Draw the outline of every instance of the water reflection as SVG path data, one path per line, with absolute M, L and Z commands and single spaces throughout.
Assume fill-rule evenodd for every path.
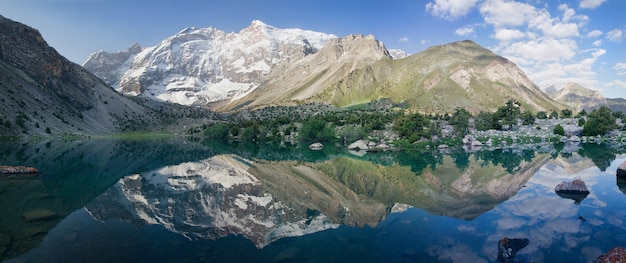
M 43 229 L 37 237 L 45 239 L 39 247 L 15 259 L 37 261 L 44 259 L 57 262 L 98 258 L 102 261 L 131 261 L 137 257 L 154 261 L 252 261 L 261 262 L 294 261 L 431 262 L 440 261 L 463 262 L 493 262 L 499 259 L 498 243 L 502 240 L 527 240 L 514 257 L 526 262 L 565 261 L 574 262 L 589 261 L 614 246 L 626 243 L 626 197 L 623 193 L 623 183 L 613 177 L 617 166 L 626 159 L 621 149 L 611 148 L 612 156 L 604 150 L 568 145 L 538 152 L 533 149 L 467 153 L 462 151 L 443 154 L 436 152 L 391 152 L 357 157 L 334 147 L 323 147 L 327 151 L 310 154 L 307 147 L 251 147 L 187 141 L 187 146 L 160 146 L 165 157 L 145 157 L 117 152 L 123 156 L 105 155 L 126 167 L 116 168 L 104 159 L 83 157 L 98 155 L 84 150 L 81 155 L 71 154 L 66 157 L 72 160 L 85 160 L 87 168 L 73 169 L 70 161 L 64 171 L 92 170 L 95 178 L 103 178 L 96 191 L 79 192 L 78 188 L 64 188 L 55 179 L 62 176 L 47 174 L 38 179 L 45 187 L 32 190 L 33 195 L 51 186 L 74 194 L 80 200 L 53 199 L 67 207 L 63 209 L 42 202 L 28 206 L 6 224 L 16 224 L 26 209 L 44 207 L 60 215 L 56 220 L 47 221 L 54 229 Z M 581 178 L 591 193 L 577 205 L 569 199 L 560 198 L 554 191 L 556 184 Z M 18 183 L 5 181 L 0 196 L 19 195 L 16 189 L 5 186 Z M 70 185 L 87 184 L 90 179 L 66 177 Z M 145 152 L 134 150 L 137 154 L 150 154 L 154 149 L 147 143 Z M 11 205 L 2 202 L 3 209 Z

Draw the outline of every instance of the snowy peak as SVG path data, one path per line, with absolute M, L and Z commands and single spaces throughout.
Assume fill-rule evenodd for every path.
M 266 24 L 256 19 L 249 26 L 236 33 L 227 33 L 213 27 L 203 28 L 189 27 L 184 29 L 153 47 L 142 48 L 137 45 L 126 50 L 114 53 L 100 52 L 93 54 L 83 66 L 120 91 L 132 95 L 139 95 L 165 101 L 169 101 L 185 105 L 202 105 L 217 101 L 235 98 L 250 92 L 267 79 L 268 75 L 277 65 L 296 61 L 316 52 L 337 36 L 334 35 L 299 29 L 280 29 Z

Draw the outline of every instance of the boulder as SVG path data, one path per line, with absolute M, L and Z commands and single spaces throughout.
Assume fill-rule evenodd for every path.
M 369 142 L 365 140 L 359 140 L 355 142 L 349 145 L 348 144 L 348 149 L 351 150 L 368 150 L 370 149 L 368 145 Z
M 323 144 L 318 142 L 314 143 L 308 146 L 312 150 L 322 150 L 323 148 Z
M 437 148 L 441 150 L 444 150 L 449 148 L 449 146 L 445 144 L 441 144 L 443 145 L 439 145 Z
M 472 141 L 471 145 L 474 147 L 479 147 L 483 146 L 483 143 L 477 140 L 473 140 L 475 141 Z
M 574 200 L 576 204 L 580 204 L 582 200 L 586 198 L 590 192 L 588 190 L 585 183 L 581 179 L 577 179 L 570 182 L 564 182 L 560 183 L 555 187 L 555 191 L 560 197 Z
M 507 262 L 522 262 L 514 258 L 517 252 L 525 247 L 529 244 L 529 240 L 526 238 L 517 239 L 517 238 L 513 239 L 506 237 L 498 241 L 498 261 L 503 263 Z
M 470 145 L 468 144 L 472 144 L 472 142 L 476 139 L 471 135 L 465 135 L 465 136 L 462 140 L 463 144 Z
M 389 150 L 390 148 L 390 146 L 384 143 L 380 143 L 382 144 L 378 144 L 376 147 L 384 151 Z
M 611 263 L 626 262 L 626 250 L 622 247 L 615 247 L 598 257 L 592 262 L 597 263 Z
M 625 160 L 622 164 L 621 163 L 617 169 L 617 173 L 615 174 L 619 177 L 626 177 L 626 162 Z
M 570 182 L 565 182 L 560 183 L 555 187 L 555 191 L 558 192 L 562 192 L 581 193 L 586 193 L 588 194 L 589 192 L 584 181 L 580 180 L 581 179 L 577 179 Z
M 12 175 L 25 174 L 36 174 L 40 172 L 36 169 L 37 168 L 22 166 L 0 166 L 0 174 L 8 174 Z
M 581 140 L 578 136 L 574 135 L 572 136 L 568 139 L 570 142 L 580 142 Z

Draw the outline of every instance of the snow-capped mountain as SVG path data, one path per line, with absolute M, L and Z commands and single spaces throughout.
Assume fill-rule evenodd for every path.
M 238 33 L 227 33 L 214 27 L 202 28 L 187 28 L 164 40 L 158 46 L 142 48 L 136 44 L 125 51 L 110 53 L 102 51 L 92 54 L 82 66 L 100 77 L 119 91 L 127 94 L 144 96 L 186 105 L 201 105 L 211 102 L 237 97 L 253 90 L 264 81 L 272 69 L 286 63 L 299 60 L 310 54 L 315 53 L 332 39 L 338 38 L 334 35 L 299 29 L 279 29 L 256 20 Z
M 303 215 L 268 192 L 263 183 L 247 171 L 247 164 L 231 156 L 223 155 L 196 162 L 191 162 L 165 167 L 148 172 L 124 177 L 115 185 L 86 207 L 94 218 L 104 221 L 116 218 L 122 219 L 138 225 L 161 225 L 172 232 L 178 233 L 191 239 L 217 239 L 232 234 L 241 235 L 255 243 L 257 247 L 263 247 L 272 242 L 281 238 L 304 235 L 328 229 L 338 228 L 339 224 L 330 222 L 329 218 L 322 213 Z

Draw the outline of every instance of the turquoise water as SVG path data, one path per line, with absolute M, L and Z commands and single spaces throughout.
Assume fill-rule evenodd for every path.
M 35 166 L 42 172 L 39 176 L 24 178 L 0 177 L 0 250 L 3 260 L 10 262 L 490 262 L 497 261 L 497 243 L 504 237 L 529 239 L 528 245 L 518 251 L 516 257 L 524 262 L 588 262 L 614 246 L 626 246 L 626 184 L 618 183 L 615 174 L 618 165 L 626 160 L 623 148 L 600 145 L 559 145 L 555 147 L 468 153 L 458 149 L 450 152 L 403 152 L 371 153 L 358 157 L 330 144 L 321 152 L 310 151 L 307 146 L 257 146 L 179 139 L 134 141 L 114 140 L 59 141 L 0 144 L 0 164 Z M 553 189 L 559 182 L 583 179 L 591 193 L 580 202 L 558 196 Z M 45 218 L 27 218 L 30 212 L 44 210 L 50 213 Z

